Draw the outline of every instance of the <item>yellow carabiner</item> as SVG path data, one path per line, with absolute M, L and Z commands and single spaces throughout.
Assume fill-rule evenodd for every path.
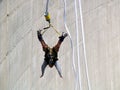
M 47 12 L 46 11 L 44 15 L 46 20 L 47 21 L 50 23 L 50 14 Z

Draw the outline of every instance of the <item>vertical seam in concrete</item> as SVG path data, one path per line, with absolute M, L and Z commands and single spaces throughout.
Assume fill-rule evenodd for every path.
M 32 52 L 33 52 L 33 26 L 32 26 L 32 41 L 31 42 L 32 42 L 32 47 L 31 47 L 31 66 L 30 67 L 32 66 L 32 57 L 33 57 Z M 31 15 L 32 14 L 32 23 L 31 24 L 33 25 L 33 0 L 31 0 L 31 4 L 32 6 L 31 6 L 32 8 L 31 8 L 32 10 L 31 11 L 32 11 Z M 30 87 L 30 90 L 32 89 L 32 86 Z M 33 78 L 30 75 L 31 79 Z M 31 71 L 31 70 L 30 70 Z M 31 81 L 32 81 L 32 80 Z M 32 84 L 31 84 L 32 85 Z
M 8 80 L 8 84 L 7 89 L 10 90 L 10 60 L 8 59 L 9 64 L 8 68 L 9 66 L 9 71 Z M 7 27 L 6 25 L 7 29 L 7 35 L 8 33 L 8 15 L 7 17 L 8 9 L 8 0 L 6 0 L 7 4 L 6 3 L 7 7 L 6 10 L 7 8 L 6 13 L 7 18 L 6 16 L 7 20 L 7 25 L 6 23 Z M 7 42 L 8 40 L 8 34 L 7 36 Z M 7 57 L 7 54 L 8 50 L 7 50 L 6 55 Z M 8 45 L 7 43 L 7 47 L 8 49 Z

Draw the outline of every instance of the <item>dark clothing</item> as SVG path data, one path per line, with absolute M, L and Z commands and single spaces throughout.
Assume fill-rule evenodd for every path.
M 45 52 L 45 57 L 44 55 L 45 58 L 44 59 L 47 63 L 48 64 L 49 64 L 50 56 L 50 52 L 53 57 L 53 63 L 54 65 L 57 60 L 58 60 L 57 56 L 58 58 L 58 52 L 56 52 L 54 47 L 52 48 L 50 48 L 48 47 Z
M 58 43 L 52 48 L 49 47 L 45 42 L 42 37 L 41 33 L 38 31 L 37 33 L 39 41 L 40 41 L 44 52 L 45 52 L 44 59 L 44 61 L 41 68 L 42 72 L 41 78 L 44 74 L 44 72 L 47 65 L 48 65 L 52 68 L 55 64 L 55 66 L 60 76 L 61 77 L 62 77 L 61 72 L 61 70 L 58 64 L 58 53 L 60 46 L 64 39 L 67 35 L 66 33 L 63 37 L 63 35 L 59 37 Z
M 57 56 L 58 58 L 58 52 L 61 44 L 65 37 L 62 37 L 62 35 L 59 39 L 57 44 L 52 48 L 51 48 L 47 45 L 43 39 L 41 34 L 38 32 L 37 31 L 38 35 L 38 38 L 41 43 L 43 50 L 45 53 L 45 58 L 44 59 L 50 67 L 51 67 L 56 64 L 54 63 L 58 60 Z M 50 60 L 52 60 L 52 65 L 50 66 Z

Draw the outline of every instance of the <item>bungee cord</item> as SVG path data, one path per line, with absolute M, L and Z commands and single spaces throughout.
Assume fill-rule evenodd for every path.
M 74 56 L 75 58 L 74 53 L 74 48 L 71 35 L 69 31 L 68 27 L 66 23 L 66 0 L 63 0 L 64 4 L 64 25 L 67 32 L 70 38 L 70 40 L 72 51 L 72 53 L 73 57 L 72 55 L 73 61 L 73 67 L 75 74 L 76 72 L 76 68 L 75 61 Z
M 87 77 L 88 89 L 91 90 L 90 79 L 89 79 L 88 66 L 87 58 L 86 53 L 86 49 L 85 38 L 84 29 L 83 18 L 82 9 L 82 5 L 81 0 L 79 0 L 79 9 L 81 22 L 81 27 L 82 35 L 83 47 L 84 53 L 83 51 L 84 55 L 85 60 L 84 58 L 85 63 L 86 75 Z
M 68 27 L 66 23 L 66 0 L 63 0 L 64 6 L 64 16 L 63 14 L 64 20 L 64 25 L 67 32 L 69 36 L 72 50 L 72 63 L 75 76 L 75 82 L 76 80 L 75 84 L 76 86 L 75 85 L 75 90 L 77 90 L 77 84 L 78 86 L 77 82 L 77 78 L 78 79 L 76 70 L 75 59 L 74 48 L 71 35 L 69 31 Z
M 49 0 L 47 0 L 46 5 L 46 13 L 48 13 L 48 6 Z
M 79 41 L 79 33 L 78 28 L 79 30 L 78 25 L 78 14 L 77 5 L 77 1 L 75 0 L 74 1 L 75 6 L 74 4 L 75 8 L 75 18 L 76 28 L 76 32 L 77 36 L 76 34 L 77 40 L 77 54 L 78 68 L 78 76 L 79 74 L 78 78 L 79 86 L 80 90 L 82 90 L 82 84 L 81 86 L 82 81 L 81 83 L 82 79 L 81 81 L 81 75 L 80 62 L 80 54 Z
M 48 11 L 49 0 L 47 0 L 46 5 L 46 7 L 44 15 L 46 20 L 49 24 L 50 25 L 46 27 L 41 30 L 44 30 L 42 34 L 43 35 L 51 26 L 55 32 L 60 36 L 61 35 L 59 31 L 51 24 L 50 19 L 50 15 Z

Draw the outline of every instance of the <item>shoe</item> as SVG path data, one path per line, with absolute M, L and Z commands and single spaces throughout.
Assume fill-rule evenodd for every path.
M 38 39 L 41 40 L 42 40 L 42 36 L 41 31 L 43 30 L 38 30 L 37 33 Z
M 42 30 L 39 29 L 37 32 L 40 32 L 38 33 L 42 35 Z
M 68 34 L 63 32 L 62 35 L 64 38 L 68 36 Z
M 67 38 L 68 34 L 63 32 L 62 31 L 62 35 L 59 37 L 60 41 L 63 41 L 66 36 Z

